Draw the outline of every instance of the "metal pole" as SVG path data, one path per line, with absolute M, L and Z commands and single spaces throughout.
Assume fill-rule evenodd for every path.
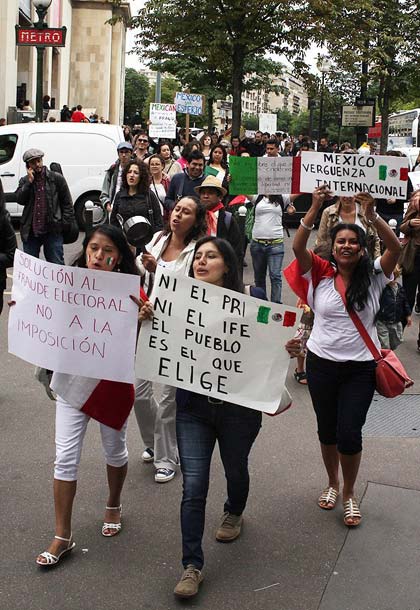
M 43 75 L 44 55 L 45 47 L 39 46 L 36 47 L 37 53 L 37 79 L 36 102 L 36 118 L 38 122 L 43 122 Z
M 161 101 L 161 72 L 158 71 L 156 74 L 155 96 L 155 103 L 160 103 Z
M 324 82 L 325 74 L 326 73 L 322 72 L 321 86 L 320 97 L 319 116 L 318 133 L 318 144 L 320 141 L 322 133 L 323 113 Z

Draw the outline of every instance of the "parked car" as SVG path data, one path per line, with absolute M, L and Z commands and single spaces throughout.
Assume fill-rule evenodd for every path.
M 94 225 L 104 221 L 105 215 L 99 200 L 105 171 L 117 158 L 117 144 L 124 140 L 122 129 L 116 125 L 110 125 L 87 123 L 27 123 L 23 124 L 13 124 L 0 127 L 0 176 L 5 194 L 6 206 L 12 217 L 20 218 L 23 208 L 17 203 L 15 194 L 20 178 L 26 175 L 26 168 L 22 159 L 24 151 L 30 148 L 39 148 L 45 153 L 44 164 L 48 166 L 52 163 L 59 163 L 72 195 L 77 222 L 82 230 L 85 226 L 85 203 L 90 200 L 94 203 Z

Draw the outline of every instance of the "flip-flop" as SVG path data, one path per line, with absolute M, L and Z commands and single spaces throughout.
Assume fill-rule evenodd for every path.
M 330 510 L 334 509 L 336 504 L 339 493 L 336 489 L 332 487 L 327 487 L 329 488 L 324 489 L 321 495 L 318 500 L 318 506 L 322 509 L 326 510 Z M 320 503 L 322 502 L 328 504 L 331 506 L 325 506 Z

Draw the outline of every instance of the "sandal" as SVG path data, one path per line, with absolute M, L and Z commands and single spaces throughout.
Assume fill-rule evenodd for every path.
M 351 498 L 343 503 L 344 515 L 344 524 L 348 527 L 357 527 L 360 523 L 362 518 L 360 510 L 357 501 L 353 498 Z M 354 520 L 358 520 L 355 522 Z
M 330 510 L 334 509 L 336 504 L 339 493 L 334 487 L 329 487 L 324 489 L 321 495 L 318 500 L 318 506 L 322 509 L 326 510 Z
M 307 376 L 305 371 L 298 372 L 296 368 L 294 372 L 294 377 L 297 382 L 302 385 L 307 385 Z
M 118 510 L 120 513 L 120 523 L 112 523 L 104 522 L 102 528 L 102 535 L 106 537 L 112 537 L 116 535 L 121 531 L 122 527 L 121 521 L 122 509 L 122 504 L 116 507 L 112 507 L 106 506 L 106 510 Z M 111 530 L 108 532 L 105 530 Z
M 61 552 L 57 555 L 52 554 L 48 551 L 45 551 L 39 554 L 36 560 L 37 564 L 44 567 L 50 567 L 57 564 L 60 560 L 63 555 L 71 551 L 76 546 L 73 540 L 71 535 L 69 539 L 68 539 L 55 535 L 54 538 L 61 541 L 68 543 L 67 547 Z M 47 560 L 45 561 L 40 561 L 41 557 Z

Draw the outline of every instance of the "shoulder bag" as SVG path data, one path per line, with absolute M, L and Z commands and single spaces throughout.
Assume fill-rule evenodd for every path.
M 408 388 L 412 386 L 414 382 L 407 374 L 401 362 L 392 350 L 384 349 L 378 350 L 375 345 L 359 317 L 355 311 L 348 311 L 349 315 L 377 364 L 376 371 L 376 389 L 378 393 L 387 398 L 392 398 L 400 395 Z M 346 299 L 344 282 L 340 275 L 336 275 L 336 283 L 337 289 L 346 307 Z

